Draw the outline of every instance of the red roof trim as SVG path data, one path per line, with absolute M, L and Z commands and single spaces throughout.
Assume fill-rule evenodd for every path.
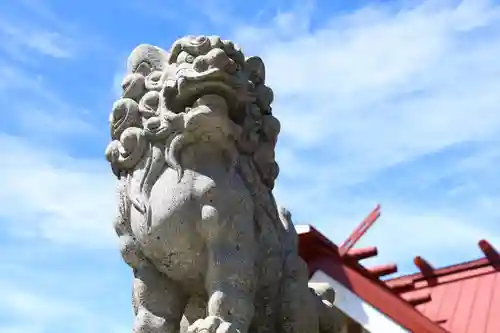
M 339 252 L 340 256 L 344 256 L 359 240 L 368 230 L 376 221 L 381 215 L 380 210 L 381 208 L 379 203 L 375 208 L 361 223 L 351 234 L 344 242 L 339 248 Z
M 339 248 L 332 242 L 316 229 L 312 226 L 309 226 L 308 231 L 300 235 L 299 240 L 299 251 L 301 256 L 307 263 L 311 262 L 314 258 L 325 255 L 329 256 L 333 256 L 338 260 L 350 266 L 364 276 L 377 282 L 381 286 L 390 290 L 385 283 L 375 278 L 370 271 L 358 263 L 356 259 L 348 256 L 341 257 L 339 253 Z M 310 270 L 310 277 L 314 272 Z M 301 244 L 307 244 L 307 245 L 301 246 Z
M 480 268 L 487 267 L 492 268 L 492 271 L 500 271 L 500 255 L 496 249 L 486 240 L 480 240 L 477 244 L 486 257 L 458 264 L 447 266 L 442 268 L 436 269 L 422 257 L 418 256 L 414 258 L 414 263 L 421 272 L 401 276 L 384 281 L 391 287 L 401 284 L 404 281 L 409 280 L 414 282 L 424 280 L 434 280 L 449 275 L 454 275 L 466 271 L 476 271 L 477 274 L 471 273 L 464 276 L 471 277 L 484 274 L 484 270 Z M 446 279 L 447 282 L 454 279 Z
M 412 306 L 404 300 L 370 280 L 360 274 L 350 267 L 330 257 L 323 257 L 317 259 L 313 264 L 316 268 L 320 269 L 350 290 L 378 310 L 402 326 L 414 333 L 445 333 L 446 331 L 421 314 Z
M 432 274 L 428 273 L 416 273 L 385 280 L 389 288 L 399 284 L 403 281 L 410 280 L 416 283 L 420 281 L 428 281 L 432 284 L 455 281 L 457 278 L 451 277 L 443 280 L 443 277 L 460 273 L 466 271 L 470 271 L 470 274 L 464 275 L 467 278 L 494 272 L 500 270 L 500 260 L 492 262 L 489 258 L 482 258 L 463 263 L 432 270 Z M 461 277 L 462 280 L 464 277 Z
M 404 289 L 399 287 L 397 291 L 401 297 L 416 306 L 417 310 L 424 314 L 430 319 L 452 332 L 467 332 L 472 333 L 481 332 L 496 333 L 500 332 L 500 320 L 494 311 L 500 303 L 500 271 L 496 265 L 483 259 L 479 259 L 463 264 L 453 266 L 438 270 L 439 276 L 425 276 L 415 281 L 410 277 L 403 279 L 397 279 L 393 281 L 401 283 L 405 281 L 412 282 Z M 425 302 L 425 296 L 430 294 L 431 298 L 428 302 L 414 303 L 417 298 Z
M 390 318 L 402 326 L 415 333 L 445 333 L 446 331 L 424 316 L 408 303 L 394 293 L 382 282 L 374 278 L 369 272 L 356 262 L 348 262 L 340 257 L 337 246 L 336 246 L 311 226 L 309 232 L 300 235 L 299 242 L 299 247 L 301 255 L 308 264 L 311 274 L 320 269 Z

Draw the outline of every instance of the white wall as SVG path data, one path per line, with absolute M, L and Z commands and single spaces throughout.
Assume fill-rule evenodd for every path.
M 330 277 L 322 271 L 316 271 L 310 280 L 310 282 L 315 282 L 328 283 L 335 291 L 336 295 L 334 305 L 344 313 L 360 324 L 366 332 L 375 333 L 412 333 L 399 325 L 359 297 L 341 284 Z

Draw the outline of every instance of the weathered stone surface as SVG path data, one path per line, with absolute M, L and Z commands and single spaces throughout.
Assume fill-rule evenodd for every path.
M 239 46 L 215 36 L 205 37 L 187 36 L 176 41 L 168 52 L 152 45 L 139 45 L 128 58 L 128 72 L 123 81 L 123 96 L 114 104 L 110 119 L 112 140 L 105 153 L 119 182 L 119 212 L 115 225 L 124 260 L 133 269 L 133 305 L 135 316 L 133 332 L 142 333 L 179 332 L 181 319 L 189 332 L 259 332 L 308 333 L 333 331 L 335 317 L 329 312 L 332 300 L 322 300 L 308 285 L 307 267 L 297 254 L 297 236 L 288 211 L 277 208 L 272 191 L 279 169 L 273 156 L 281 123 L 272 115 L 273 92 L 265 83 L 265 65 L 259 57 L 245 58 Z

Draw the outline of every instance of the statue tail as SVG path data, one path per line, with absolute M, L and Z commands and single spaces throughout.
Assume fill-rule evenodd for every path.
M 284 231 L 281 236 L 282 245 L 286 253 L 294 253 L 298 255 L 298 235 L 297 233 L 291 217 L 291 212 L 287 209 L 283 207 L 279 207 L 278 210 L 280 220 L 283 227 Z
M 299 316 L 307 315 L 310 320 L 304 322 L 306 326 L 295 327 L 288 332 L 317 332 L 322 333 L 337 332 L 344 322 L 345 315 L 334 306 L 335 296 L 335 291 L 328 284 L 322 283 L 308 283 L 309 277 L 309 273 L 307 265 L 298 254 L 298 235 L 291 218 L 291 213 L 285 208 L 281 207 L 278 209 L 280 220 L 284 229 L 281 240 L 287 257 L 284 269 L 284 273 L 289 280 L 288 286 L 289 290 L 285 287 L 284 294 L 285 298 L 289 297 L 300 298 L 300 293 L 296 292 L 302 288 L 298 285 L 308 284 L 310 293 L 304 294 L 305 299 L 299 299 L 289 303 L 290 304 L 284 311 L 288 314 L 293 313 Z M 313 313 L 307 313 L 307 309 L 304 308 L 304 304 L 307 304 L 312 301 L 311 307 L 307 307 Z

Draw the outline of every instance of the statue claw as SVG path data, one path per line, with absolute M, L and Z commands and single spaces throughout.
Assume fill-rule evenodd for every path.
M 235 328 L 233 324 L 225 321 L 221 318 L 217 316 L 209 316 L 204 319 L 199 319 L 189 326 L 186 333 L 240 333 L 238 329 Z

